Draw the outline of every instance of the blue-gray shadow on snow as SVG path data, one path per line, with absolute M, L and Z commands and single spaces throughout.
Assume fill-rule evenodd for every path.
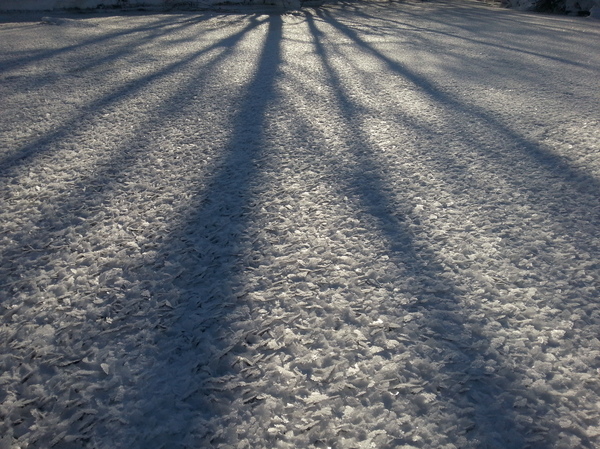
M 465 126 L 463 139 L 473 148 L 478 156 L 483 158 L 514 187 L 529 194 L 531 205 L 546 212 L 563 226 L 565 207 L 573 217 L 573 225 L 581 237 L 572 242 L 585 252 L 594 246 L 594 238 L 597 234 L 597 222 L 593 218 L 598 211 L 599 183 L 593 176 L 573 166 L 559 156 L 504 124 L 491 113 L 481 108 L 464 103 L 440 90 L 435 84 L 379 51 L 371 44 L 363 39 L 356 30 L 341 23 L 324 10 L 319 11 L 319 16 L 323 21 L 339 30 L 367 55 L 378 58 L 390 69 L 415 85 L 434 103 L 439 104 L 445 109 L 454 112 L 457 117 L 455 124 L 457 129 L 462 130 L 460 120 L 467 117 L 490 128 L 509 142 L 510 155 L 501 147 L 493 151 L 487 146 L 473 144 L 478 141 L 477 136 L 468 135 L 473 130 Z M 518 398 L 513 388 L 520 389 L 522 394 L 531 398 L 526 387 L 513 375 L 514 381 L 507 381 L 499 384 L 498 392 L 507 406 L 504 410 L 510 415 L 506 422 L 513 422 L 517 412 L 513 413 L 510 407 L 511 400 Z M 553 416 L 560 405 L 549 396 L 532 398 L 536 409 L 535 413 L 518 410 L 518 414 L 530 414 L 533 422 L 544 421 L 544 415 Z M 439 167 L 442 178 L 444 163 L 455 164 L 442 148 L 431 148 L 433 159 L 442 161 Z M 531 167 L 543 170 L 548 174 L 536 185 L 529 185 L 528 171 Z M 592 443 L 582 430 L 573 431 L 586 447 L 592 447 Z M 553 199 L 547 200 L 552 195 L 543 195 L 544 201 L 536 201 L 536 192 L 557 192 Z M 519 437 L 519 433 L 509 426 L 504 429 L 504 437 Z M 535 431 L 534 427 L 518 422 L 523 430 L 521 437 Z M 553 443 L 547 439 L 536 442 L 533 446 L 543 448 Z M 512 158 L 520 154 L 526 163 L 520 164 Z M 588 225 L 583 227 L 577 226 L 577 218 Z M 491 343 L 483 340 L 479 343 L 485 348 Z M 580 198 L 581 202 L 565 200 L 568 198 Z M 398 120 L 403 121 L 402 113 L 397 113 Z M 431 261 L 435 266 L 435 255 L 431 255 Z M 488 436 L 497 434 L 495 428 Z M 448 178 L 449 185 L 456 181 Z M 479 403 L 486 395 L 475 400 Z M 502 366 L 502 359 L 497 359 L 498 363 Z M 551 306 L 561 308 L 559 303 Z M 501 425 L 497 420 L 489 421 Z M 474 388 L 475 395 L 480 390 Z M 571 231 L 565 227 L 566 234 Z M 360 191 L 360 182 L 356 184 Z M 548 422 L 551 427 L 556 424 Z
M 89 47 L 96 47 L 100 45 L 111 45 L 114 40 L 123 50 L 123 55 L 130 53 L 134 49 L 125 43 L 120 44 L 119 40 L 139 34 L 141 39 L 152 40 L 172 32 L 212 18 L 210 14 L 195 15 L 184 19 L 167 14 L 159 16 L 161 18 L 154 23 L 135 27 L 130 27 L 125 30 L 106 33 L 101 36 L 94 35 L 84 41 L 69 45 L 65 43 L 61 48 L 39 50 L 34 52 L 28 51 L 23 56 L 17 52 L 15 56 L 4 58 L 3 63 L 0 67 L 0 74 L 13 70 L 39 64 L 62 55 L 67 55 Z M 82 15 L 74 19 L 74 14 L 55 12 L 44 15 L 48 18 L 46 23 L 40 22 L 39 27 L 57 27 L 82 26 L 86 26 Z M 100 16 L 90 16 L 92 18 L 111 16 L 104 14 Z M 147 14 L 133 14 L 134 17 L 138 16 Z M 35 77 L 32 82 L 40 82 Z M 94 26 L 88 25 L 92 31 Z M 90 67 L 88 64 L 81 67 Z M 126 17 L 132 17 L 131 13 Z M 116 16 L 123 16 L 121 13 Z M 151 15 L 156 17 L 156 13 Z
M 278 99 L 275 85 L 281 60 L 282 18 L 276 14 L 268 17 L 268 30 L 255 72 L 240 99 L 238 111 L 232 121 L 232 135 L 224 149 L 224 155 L 205 191 L 201 192 L 183 227 L 172 235 L 174 243 L 183 240 L 189 247 L 198 249 L 197 257 L 184 264 L 180 254 L 175 254 L 168 241 L 161 246 L 159 257 L 183 268 L 177 283 L 182 289 L 180 301 L 173 312 L 175 319 L 158 339 L 157 348 L 147 355 L 155 360 L 154 367 L 146 372 L 146 384 L 135 386 L 141 411 L 125 417 L 135 431 L 128 447 L 143 448 L 150 444 L 154 447 L 212 447 L 222 443 L 221 432 L 227 428 L 227 415 L 236 413 L 231 404 L 242 396 L 244 403 L 258 400 L 251 393 L 243 391 L 243 385 L 229 389 L 224 386 L 230 376 L 252 377 L 252 373 L 243 374 L 244 363 L 237 360 L 236 352 L 245 350 L 246 340 L 234 331 L 235 321 L 248 319 L 248 304 L 236 294 L 235 287 L 247 262 L 247 246 L 243 236 L 252 225 L 251 214 L 257 189 L 261 188 L 260 160 L 269 152 L 269 142 L 265 134 L 268 107 Z
M 56 152 L 55 145 L 75 134 L 79 134 L 89 126 L 93 119 L 109 112 L 110 108 L 119 102 L 139 95 L 146 87 L 174 73 L 214 50 L 229 49 L 242 38 L 244 34 L 256 26 L 258 22 L 251 22 L 245 31 L 218 41 L 214 44 L 146 75 L 122 83 L 108 93 L 84 105 L 70 116 L 63 119 L 59 125 L 7 153 L 0 158 L 0 183 L 7 182 L 12 176 L 17 176 L 21 167 L 38 157 Z M 34 66 L 38 61 L 60 56 L 71 59 L 70 71 L 84 78 L 90 69 L 98 68 L 134 53 L 136 48 L 128 41 L 123 44 L 118 43 L 118 39 L 144 33 L 138 38 L 150 42 L 174 31 L 186 28 L 213 17 L 211 14 L 181 21 L 176 17 L 167 16 L 161 19 L 157 25 L 139 27 L 132 30 L 106 34 L 101 37 L 32 57 L 28 57 L 7 64 L 7 67 Z M 58 75 L 52 74 L 42 74 L 32 78 L 28 76 L 24 83 L 24 88 L 34 90 L 45 84 L 53 82 Z M 80 59 L 77 51 L 92 46 L 99 48 L 98 57 Z M 108 53 L 101 47 L 111 41 L 116 41 Z M 196 39 L 201 39 L 202 35 L 197 35 Z
M 512 141 L 517 142 L 522 149 L 524 155 L 530 157 L 550 171 L 557 173 L 568 180 L 581 180 L 596 193 L 600 193 L 600 180 L 570 165 L 568 161 L 522 136 L 501 122 L 489 112 L 471 105 L 466 105 L 442 91 L 428 80 L 379 51 L 373 45 L 361 38 L 358 32 L 353 28 L 338 21 L 334 21 L 339 30 L 351 39 L 367 53 L 381 60 L 392 70 L 411 82 L 436 102 L 446 105 L 458 111 L 462 114 L 475 118 L 506 134 Z M 523 54 L 546 58 L 564 64 L 580 65 L 577 61 L 555 58 L 540 54 L 532 54 L 524 52 Z M 328 21 L 335 19 L 324 9 L 318 13 L 322 19 Z M 523 50 L 504 45 L 496 45 L 498 49 L 521 52 Z M 414 28 L 418 31 L 446 35 L 444 33 L 433 30 Z M 382 18 L 358 12 L 373 20 L 382 20 Z M 493 45 L 488 43 L 476 40 L 477 45 Z M 448 35 L 460 39 L 469 40 L 464 36 Z M 401 23 L 402 26 L 412 26 L 409 24 Z M 429 17 L 428 20 L 437 20 Z M 361 8 L 355 8 L 355 12 Z M 388 18 L 384 20 L 393 20 Z
M 354 132 L 347 139 L 353 162 L 351 166 L 337 167 L 341 193 L 355 198 L 359 207 L 356 212 L 359 217 L 375 226 L 387 243 L 390 257 L 421 281 L 419 302 L 405 306 L 405 312 L 422 312 L 421 325 L 425 332 L 422 342 L 414 342 L 417 353 L 427 347 L 428 351 L 417 355 L 435 360 L 441 368 L 434 383 L 425 386 L 426 391 L 439 397 L 441 402 L 447 405 L 450 413 L 455 413 L 458 419 L 456 432 L 468 440 L 484 447 L 522 448 L 526 446 L 529 429 L 520 429 L 516 424 L 517 415 L 514 411 L 513 406 L 519 386 L 501 376 L 491 376 L 485 372 L 480 360 L 493 361 L 502 367 L 503 362 L 486 353 L 490 343 L 484 335 L 479 335 L 470 328 L 468 321 L 469 311 L 462 309 L 460 290 L 446 274 L 444 268 L 436 259 L 436 255 L 416 243 L 401 213 L 410 209 L 410 205 L 399 202 L 400 192 L 394 192 L 385 178 L 385 170 L 376 159 L 376 150 L 370 145 L 368 136 L 361 128 L 360 109 L 346 92 L 343 82 L 329 61 L 336 56 L 322 41 L 324 33 L 319 30 L 312 15 L 307 14 L 308 25 L 312 33 L 316 53 L 321 57 L 327 82 L 335 91 L 337 109 Z M 363 42 L 336 20 L 323 12 L 318 15 L 325 22 L 352 38 L 358 47 Z M 385 447 L 393 448 L 411 443 L 411 436 L 396 438 Z M 499 372 L 507 374 L 506 368 L 501 368 Z M 542 449 L 550 446 L 538 445 Z
M 76 232 L 83 234 L 83 239 L 94 234 L 95 213 L 110 201 L 112 193 L 126 181 L 126 172 L 134 167 L 139 160 L 144 158 L 147 150 L 144 141 L 147 137 L 141 134 L 144 130 L 160 130 L 164 125 L 164 115 L 173 119 L 185 115 L 185 108 L 197 101 L 192 93 L 201 93 L 203 81 L 211 77 L 216 66 L 231 57 L 238 43 L 250 32 L 265 22 L 259 17 L 244 17 L 248 24 L 240 30 L 165 67 L 128 83 L 115 94 L 98 100 L 97 104 L 110 105 L 123 96 L 138 94 L 143 87 L 179 71 L 189 69 L 197 59 L 208 51 L 221 50 L 188 78 L 176 85 L 170 84 L 171 90 L 164 100 L 152 106 L 139 131 L 131 140 L 125 140 L 108 160 L 104 160 L 83 176 L 77 186 L 52 199 L 55 215 L 42 215 L 32 226 L 35 230 L 12 235 L 10 245 L 4 243 L 1 249 L 2 274 L 9 274 L 0 278 L 0 298 L 4 307 L 0 322 L 12 323 L 14 313 L 19 314 L 32 304 L 21 304 L 29 288 L 36 289 L 36 282 L 46 273 L 56 268 L 55 262 L 66 253 L 78 252 L 68 248 L 61 237 Z M 85 344 L 85 340 L 106 332 L 99 320 L 96 329 L 87 328 L 91 334 L 78 339 L 76 333 L 71 337 L 77 344 L 52 355 L 56 362 L 48 362 L 43 355 L 37 356 L 31 342 L 15 337 L 18 348 L 13 350 L 15 357 L 25 360 L 34 357 L 32 365 L 57 363 L 62 378 L 70 380 L 78 377 L 84 363 L 79 352 Z M 160 281 L 165 275 L 159 271 L 152 273 L 152 268 L 142 268 L 143 274 L 127 268 L 123 269 L 124 278 L 147 285 L 149 296 L 165 299 Z M 59 440 L 62 448 L 78 448 L 93 433 L 95 438 L 110 438 L 116 436 L 100 422 L 84 430 L 80 439 L 69 442 Z M 136 333 L 135 324 L 148 318 L 157 328 L 140 330 L 144 332 L 156 333 L 155 340 L 160 340 L 161 330 L 158 317 L 164 310 L 148 310 L 136 316 L 126 315 L 130 325 L 129 334 Z M 93 301 L 109 316 L 119 316 L 124 310 L 122 300 L 100 293 L 87 298 Z M 246 133 L 256 137 L 256 130 L 261 126 L 251 121 L 257 119 L 250 105 L 242 111 L 248 119 L 245 133 L 240 130 L 239 141 Z M 52 398 L 40 398 L 45 407 L 68 407 L 61 402 L 65 392 L 57 387 Z M 37 315 L 33 325 L 54 322 L 53 310 L 47 309 Z M 168 258 L 172 253 L 166 241 L 158 258 Z M 19 172 L 11 173 L 1 179 L 7 183 L 12 176 L 19 182 Z M 99 398 L 79 397 L 79 404 L 87 404 Z M 147 425 L 141 425 L 138 436 L 148 435 Z M 75 435 L 81 423 L 73 422 L 70 429 Z M 223 205 L 235 209 L 243 206 L 234 202 Z M 24 410 L 38 407 L 37 402 L 24 405 Z M 123 337 L 122 332 L 114 329 L 115 340 Z M 124 403 L 124 410 L 136 409 L 131 403 Z M 126 302 L 141 292 L 130 291 Z M 123 442 L 115 438 L 113 447 L 122 447 Z M 226 279 L 210 279 L 214 286 Z M 96 111 L 90 106 L 89 113 L 101 114 L 102 109 Z M 26 421 L 21 424 L 22 429 L 27 428 L 31 423 Z M 111 346 L 110 340 L 99 338 L 101 342 Z M 23 388 L 28 388 L 29 380 L 23 379 Z M 55 134 L 53 139 L 59 142 L 62 134 Z M 100 344 L 100 351 L 112 350 Z M 254 105 L 261 105 L 262 96 Z M 70 122 L 77 123 L 77 117 L 73 117 Z M 92 193 L 90 187 L 100 189 Z M 90 316 L 88 322 L 94 322 L 94 317 Z M 243 117 L 238 117 L 240 123 L 244 122 Z M 88 383 L 95 383 L 92 376 Z M 79 392 L 67 393 L 77 396 Z
M 121 175 L 143 157 L 146 149 L 143 143 L 144 136 L 136 134 L 131 141 L 126 140 L 120 144 L 113 156 L 95 166 L 64 194 L 55 197 L 51 200 L 54 211 L 53 215 L 42 215 L 35 225 L 36 231 L 13 237 L 13 244 L 1 247 L 0 258 L 4 267 L 11 266 L 22 266 L 16 276 L 21 279 L 27 278 L 28 274 L 26 268 L 31 264 L 19 262 L 34 257 L 26 252 L 27 248 L 34 250 L 35 257 L 40 260 L 52 254 L 52 247 L 61 247 L 54 235 L 65 227 L 69 227 L 79 223 L 108 198 L 115 187 L 122 181 Z M 210 77 L 214 67 L 220 62 L 228 58 L 235 47 L 244 36 L 262 23 L 260 20 L 251 20 L 248 25 L 238 32 L 157 71 L 128 82 L 109 95 L 97 100 L 85 108 L 85 112 L 69 118 L 64 126 L 49 135 L 40 138 L 42 143 L 59 142 L 86 114 L 101 115 L 106 108 L 121 100 L 138 94 L 147 86 L 185 68 L 203 55 L 216 49 L 222 49 L 221 53 L 217 55 L 182 86 L 172 86 L 172 92 L 167 101 L 158 104 L 152 120 L 145 120 L 140 130 L 151 128 L 158 128 L 162 125 L 164 116 L 175 118 L 186 104 L 194 101 L 189 93 L 198 88 L 199 80 Z M 26 158 L 38 155 L 37 147 L 41 141 L 37 141 L 27 147 L 28 151 L 12 163 L 3 161 L 7 164 L 0 169 L 0 184 L 9 184 L 14 177 L 17 181 L 21 175 L 17 169 L 20 163 L 25 163 Z M 187 100 L 181 101 L 182 93 L 187 94 Z M 4 279 L 9 286 L 11 279 Z M 3 293 L 8 294 L 8 287 Z M 49 245 L 53 240 L 55 245 Z
M 591 174 L 572 164 L 565 158 L 535 141 L 528 138 L 504 123 L 492 113 L 479 106 L 466 103 L 443 91 L 429 80 L 383 53 L 361 37 L 355 29 L 343 24 L 334 18 L 324 9 L 319 12 L 319 17 L 337 28 L 367 54 L 380 60 L 391 70 L 410 82 L 435 103 L 442 105 L 444 109 L 453 111 L 456 120 L 453 124 L 456 129 L 463 130 L 462 139 L 477 150 L 477 157 L 483 158 L 492 166 L 517 190 L 528 195 L 533 206 L 561 219 L 567 216 L 573 217 L 573 227 L 564 228 L 565 234 L 570 234 L 575 227 L 589 238 L 571 242 L 582 251 L 588 251 L 596 245 L 594 241 L 600 230 L 600 180 Z M 504 142 L 500 147 L 472 133 L 472 128 L 465 126 L 465 122 L 479 123 L 504 141 L 510 142 L 510 153 L 506 152 Z M 532 167 L 545 171 L 545 180 L 534 185 L 530 183 L 531 177 L 529 171 Z M 449 164 L 456 164 L 452 157 L 447 155 L 440 149 L 436 155 Z M 588 227 L 582 228 L 577 226 L 578 221 L 590 223 Z M 554 196 L 547 193 L 555 192 Z M 439 172 L 443 175 L 443 169 Z
M 485 19 L 490 10 L 484 10 L 483 16 L 479 7 L 468 4 L 453 4 L 451 8 L 451 20 L 444 20 L 444 14 L 440 16 L 429 14 L 426 21 L 449 28 L 455 28 L 456 31 L 444 31 L 430 27 L 416 25 L 411 19 L 423 19 L 424 11 L 411 12 L 407 7 L 400 12 L 389 7 L 395 2 L 388 2 L 378 5 L 370 3 L 369 8 L 381 8 L 383 13 L 394 10 L 394 15 L 388 15 L 384 17 L 366 12 L 362 5 L 350 2 L 347 10 L 351 12 L 352 16 L 345 16 L 345 21 L 351 28 L 353 24 L 362 29 L 365 34 L 372 34 L 377 36 L 396 35 L 400 29 L 409 38 L 410 44 L 417 48 L 421 44 L 429 44 L 433 43 L 426 36 L 437 36 L 460 40 L 466 44 L 472 44 L 490 49 L 491 53 L 499 51 L 514 53 L 526 60 L 531 57 L 576 67 L 596 69 L 591 65 L 570 55 L 555 56 L 549 51 L 545 53 L 531 51 L 518 45 L 520 41 L 526 42 L 534 37 L 552 39 L 561 31 L 561 26 L 541 31 L 539 22 L 522 12 L 512 11 L 505 11 L 509 16 L 496 14 L 494 18 L 498 27 L 505 27 L 507 32 L 511 31 L 517 22 L 520 28 L 525 28 L 524 21 L 533 31 L 527 35 L 513 35 L 514 42 L 490 42 L 485 39 L 489 34 L 497 33 L 497 29 L 490 29 L 489 24 Z M 470 61 L 470 64 L 487 64 L 483 61 Z M 368 27 L 364 24 L 368 21 L 378 22 Z M 460 14 L 455 13 L 460 9 Z M 571 45 L 577 45 L 576 41 Z

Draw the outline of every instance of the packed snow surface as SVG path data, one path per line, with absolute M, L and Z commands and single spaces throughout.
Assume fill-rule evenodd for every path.
M 588 19 L 535 15 L 459 2 L 405 3 L 340 3 L 288 14 L 256 12 L 97 13 L 8 14 L 0 16 L 0 319 L 0 449 L 151 448 L 436 448 L 595 448 L 600 446 L 600 60 L 598 23 Z

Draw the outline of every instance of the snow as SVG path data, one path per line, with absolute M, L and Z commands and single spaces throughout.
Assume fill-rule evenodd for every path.
M 467 2 L 348 2 L 281 15 L 251 10 L 234 14 L 211 11 L 162 14 L 137 12 L 15 13 L 0 15 L 0 252 L 0 342 L 0 448 L 301 448 L 596 448 L 600 443 L 600 311 L 598 306 L 600 231 L 600 89 L 597 22 L 581 18 L 534 15 Z
M 82 12 L 89 12 L 96 9 L 102 9 L 128 11 L 149 11 L 160 12 L 176 10 L 204 10 L 208 9 L 215 10 L 225 10 L 238 9 L 242 5 L 247 8 L 250 4 L 256 10 L 261 7 L 268 6 L 289 9 L 299 9 L 301 5 L 300 0 L 196 0 L 185 1 L 169 0 L 0 0 L 0 11 L 31 11 L 78 10 Z M 304 5 L 321 6 L 324 0 L 305 0 Z

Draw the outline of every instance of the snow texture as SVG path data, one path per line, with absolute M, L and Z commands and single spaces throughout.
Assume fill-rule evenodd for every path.
M 0 345 L 0 448 L 321 448 L 344 449 L 373 448 L 597 448 L 600 444 L 600 153 L 600 32 L 595 21 L 571 17 L 537 16 L 468 2 L 348 3 L 286 14 L 175 13 L 4 14 L 0 16 Z

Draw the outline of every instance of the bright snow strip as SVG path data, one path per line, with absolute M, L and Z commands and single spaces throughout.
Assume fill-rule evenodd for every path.
M 4 14 L 0 21 L 0 449 L 151 448 L 433 448 L 597 448 L 600 441 L 600 26 L 590 19 L 527 14 L 470 3 L 394 3 L 342 3 L 288 14 L 151 13 Z

